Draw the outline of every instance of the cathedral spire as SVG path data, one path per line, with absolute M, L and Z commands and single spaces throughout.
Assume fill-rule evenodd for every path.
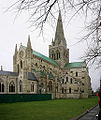
M 30 35 L 28 35 L 28 39 L 27 48 L 31 48 L 29 49 L 33 48 L 31 46 Z
M 62 22 L 61 11 L 59 11 L 59 14 L 57 24 L 55 36 L 55 42 L 54 40 L 55 44 L 59 44 L 58 45 L 62 43 L 64 45 L 66 45 L 66 41 L 64 35 L 63 26 Z
M 57 24 L 55 36 L 54 42 L 52 39 L 52 45 L 49 46 L 49 57 L 54 60 L 59 64 L 61 68 L 64 68 L 64 65 L 67 63 L 69 63 L 69 49 L 67 47 L 66 41 L 64 35 L 63 27 L 61 13 L 59 10 L 59 14 Z

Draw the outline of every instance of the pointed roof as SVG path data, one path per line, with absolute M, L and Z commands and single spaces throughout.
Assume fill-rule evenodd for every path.
M 55 36 L 55 42 L 54 40 L 55 44 L 58 44 L 59 45 L 62 41 L 63 45 L 66 45 L 66 41 L 64 35 L 63 26 L 62 21 L 61 12 L 59 10 L 59 14 L 57 24 Z
M 17 54 L 17 43 L 15 49 L 15 54 Z
M 28 35 L 28 39 L 27 48 L 33 48 L 31 46 L 30 35 Z

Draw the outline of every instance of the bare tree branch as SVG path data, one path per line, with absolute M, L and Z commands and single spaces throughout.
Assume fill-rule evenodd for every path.
M 83 41 L 83 40 L 90 41 L 88 40 L 92 41 L 93 45 L 93 48 L 91 45 L 89 46 L 87 52 L 85 53 L 84 60 L 85 58 L 87 62 L 93 61 L 91 62 L 94 63 L 96 62 L 101 65 L 101 0 L 18 0 L 10 6 L 7 10 L 7 11 L 11 9 L 16 7 L 18 11 L 18 14 L 25 10 L 28 10 L 30 14 L 29 22 L 30 21 L 32 22 L 31 26 L 36 26 L 36 28 L 40 28 L 40 29 L 43 34 L 43 31 L 44 25 L 49 17 L 55 18 L 54 13 L 58 12 L 59 10 L 63 12 L 62 13 L 68 14 L 68 11 L 75 11 L 73 15 L 70 19 L 69 22 L 74 18 L 72 17 L 74 17 L 79 14 L 83 14 L 85 16 L 86 30 L 89 32 L 80 40 Z

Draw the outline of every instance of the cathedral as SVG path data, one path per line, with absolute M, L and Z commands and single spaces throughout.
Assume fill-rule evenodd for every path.
M 28 38 L 27 46 L 23 46 L 21 43 L 19 50 L 18 49 L 16 44 L 15 51 L 13 58 L 13 72 L 9 71 L 4 71 L 1 66 L 0 75 L 0 94 L 50 94 L 52 95 L 52 99 L 61 98 L 87 98 L 91 95 L 92 91 L 91 85 L 91 81 L 90 77 L 88 73 L 88 69 L 85 61 L 83 62 L 76 62 L 70 63 L 69 60 L 69 50 L 67 46 L 64 34 L 62 20 L 61 13 L 59 13 L 56 30 L 54 39 L 49 47 L 49 57 L 46 56 L 32 49 L 30 37 L 29 35 Z

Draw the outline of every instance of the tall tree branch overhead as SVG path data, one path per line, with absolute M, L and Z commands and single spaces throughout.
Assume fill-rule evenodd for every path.
M 79 14 L 81 14 L 85 16 L 85 20 L 86 22 L 85 26 L 87 30 L 87 34 L 81 39 L 83 40 L 92 41 L 92 45 L 90 45 L 84 56 L 84 57 L 88 63 L 90 60 L 92 63 L 97 62 L 98 66 L 100 64 L 101 66 L 101 0 L 16 0 L 16 2 L 11 5 L 8 9 L 16 8 L 18 11 L 18 13 L 21 13 L 23 11 L 28 10 L 30 14 L 29 22 L 30 21 L 32 22 L 32 26 L 36 26 L 36 28 L 41 28 L 42 31 L 44 26 L 48 18 L 54 18 L 55 20 L 55 13 L 61 11 L 62 16 L 64 12 L 67 16 L 69 11 L 75 11 L 73 15 L 70 20 L 75 16 Z

